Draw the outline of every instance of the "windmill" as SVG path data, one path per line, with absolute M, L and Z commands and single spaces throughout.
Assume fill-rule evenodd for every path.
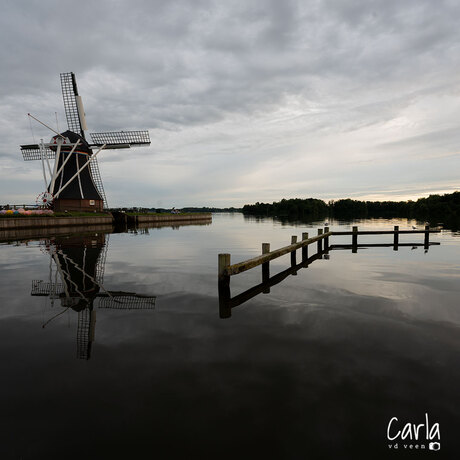
M 78 313 L 77 326 L 77 358 L 90 360 L 92 347 L 95 337 L 96 313 L 97 309 L 118 310 L 151 310 L 155 308 L 156 296 L 139 294 L 132 292 L 106 290 L 103 284 L 104 271 L 107 252 L 108 242 L 104 233 L 89 233 L 84 235 L 59 236 L 49 239 L 43 240 L 42 245 L 43 252 L 50 255 L 48 281 L 40 280 L 32 280 L 32 286 L 31 295 L 49 297 L 53 308 L 55 299 L 59 301 L 62 309 L 45 323 L 43 327 L 67 311 L 71 310 Z
M 37 204 L 48 207 L 53 207 L 55 211 L 102 211 L 107 205 L 105 194 L 97 161 L 97 155 L 104 149 L 122 149 L 134 146 L 143 146 L 150 145 L 149 131 L 126 131 L 90 133 L 91 142 L 87 140 L 85 133 L 87 126 L 81 98 L 78 91 L 74 72 L 60 74 L 61 86 L 68 128 L 66 132 L 59 133 L 29 114 L 28 115 L 55 133 L 48 144 L 42 141 L 38 144 L 20 145 L 24 161 L 41 160 L 45 186 L 45 191 L 40 194 L 37 199 Z M 51 167 L 50 162 L 53 158 L 55 166 Z

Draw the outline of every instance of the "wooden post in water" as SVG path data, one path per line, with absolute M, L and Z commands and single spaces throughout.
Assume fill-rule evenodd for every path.
M 324 239 L 324 248 L 327 252 L 329 249 L 329 238 L 327 235 Z M 324 229 L 324 233 L 328 233 L 329 231 L 329 227 L 325 227 Z
M 305 262 L 308 258 L 308 245 L 306 245 L 302 247 L 302 262 Z M 302 232 L 302 240 L 307 240 L 309 235 L 308 232 L 304 232 L 303 234 Z
M 425 225 L 424 243 L 424 249 L 427 250 L 429 246 L 429 225 Z
M 353 226 L 352 229 L 353 234 L 352 235 L 352 253 L 357 253 L 357 249 L 358 231 L 358 226 Z
M 323 240 L 322 238 L 318 240 L 317 245 L 317 252 L 318 254 L 322 252 L 323 250 Z M 318 228 L 318 236 L 323 234 L 323 230 L 322 228 Z
M 317 242 L 317 253 L 321 253 L 322 251 L 323 244 L 322 243 L 322 239 L 319 239 Z M 322 235 L 323 233 L 323 229 L 318 229 L 318 235 Z
M 291 252 L 291 266 L 295 266 L 296 264 L 296 250 L 295 250 Z M 292 236 L 291 237 L 291 244 L 296 244 L 297 242 L 297 237 L 298 236 L 294 235 Z M 293 273 L 293 275 L 297 275 L 297 273 Z
M 396 251 L 398 250 L 399 238 L 399 226 L 394 226 L 394 241 L 393 250 Z
M 219 254 L 218 257 L 218 272 L 219 280 L 225 279 L 229 278 L 229 276 L 225 274 L 225 270 L 231 263 L 231 255 L 226 253 L 224 254 Z
M 270 277 L 270 273 L 269 262 L 266 262 L 262 264 L 262 281 L 263 283 L 268 282 L 268 281 Z M 266 254 L 270 252 L 270 243 L 262 243 L 262 254 Z M 262 292 L 264 293 L 270 293 L 270 287 L 269 287 Z
M 231 254 L 218 254 L 218 283 L 219 305 L 219 314 L 220 318 L 227 318 L 231 317 L 231 313 L 230 300 L 231 296 L 230 291 L 230 276 L 225 274 L 225 269 L 230 265 L 231 261 Z

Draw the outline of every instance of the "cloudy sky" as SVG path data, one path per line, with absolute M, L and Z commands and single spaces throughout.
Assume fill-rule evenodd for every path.
M 89 132 L 148 128 L 152 142 L 150 147 L 102 152 L 98 157 L 109 205 L 169 206 L 240 206 L 246 203 L 296 197 L 378 199 L 406 199 L 458 190 L 460 165 L 460 2 L 439 0 L 247 0 L 243 1 L 105 0 L 94 1 L 44 0 L 4 0 L 0 20 L 0 203 L 32 203 L 44 187 L 40 162 L 23 162 L 18 145 L 51 138 L 51 133 L 26 117 L 29 112 L 56 128 L 56 114 L 61 132 L 66 128 L 58 73 L 74 71 L 84 103 Z

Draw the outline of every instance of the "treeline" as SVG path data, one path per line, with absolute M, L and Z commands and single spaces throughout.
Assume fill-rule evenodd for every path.
M 328 205 L 322 200 L 311 198 L 306 199 L 283 199 L 279 202 L 267 203 L 260 203 L 258 202 L 252 205 L 244 205 L 241 211 L 245 214 L 249 214 L 263 216 L 273 216 L 299 218 L 321 218 L 328 215 L 329 209 Z
M 421 198 L 416 201 L 385 201 L 381 202 L 377 201 L 362 201 L 347 199 L 329 202 L 330 215 L 337 218 L 360 217 L 400 217 L 415 218 L 425 220 L 452 218 L 460 218 L 460 193 L 459 191 L 450 194 L 440 195 L 431 195 L 426 198 Z
M 258 203 L 251 205 L 245 205 L 242 209 L 242 213 L 263 216 L 272 216 L 296 218 L 321 218 L 326 216 L 338 218 L 394 217 L 403 217 L 427 220 L 456 220 L 460 219 L 460 191 L 449 194 L 441 195 L 431 195 L 427 198 L 421 198 L 416 201 L 363 201 L 348 199 L 343 199 L 326 203 L 321 200 L 311 198 L 307 199 L 284 199 L 279 202 L 267 203 Z

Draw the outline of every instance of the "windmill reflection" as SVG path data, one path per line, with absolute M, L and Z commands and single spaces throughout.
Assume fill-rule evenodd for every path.
M 92 345 L 95 337 L 96 309 L 119 309 L 128 310 L 151 309 L 155 307 L 155 296 L 151 296 L 121 291 L 108 291 L 103 285 L 104 272 L 108 246 L 108 234 L 95 233 L 81 236 L 57 237 L 43 241 L 42 250 L 50 256 L 48 281 L 40 280 L 33 280 L 31 296 L 46 296 L 50 298 L 52 307 L 57 299 L 63 309 L 43 323 L 44 328 L 56 318 L 70 309 L 78 313 L 77 330 L 77 358 L 82 359 L 90 359 Z

